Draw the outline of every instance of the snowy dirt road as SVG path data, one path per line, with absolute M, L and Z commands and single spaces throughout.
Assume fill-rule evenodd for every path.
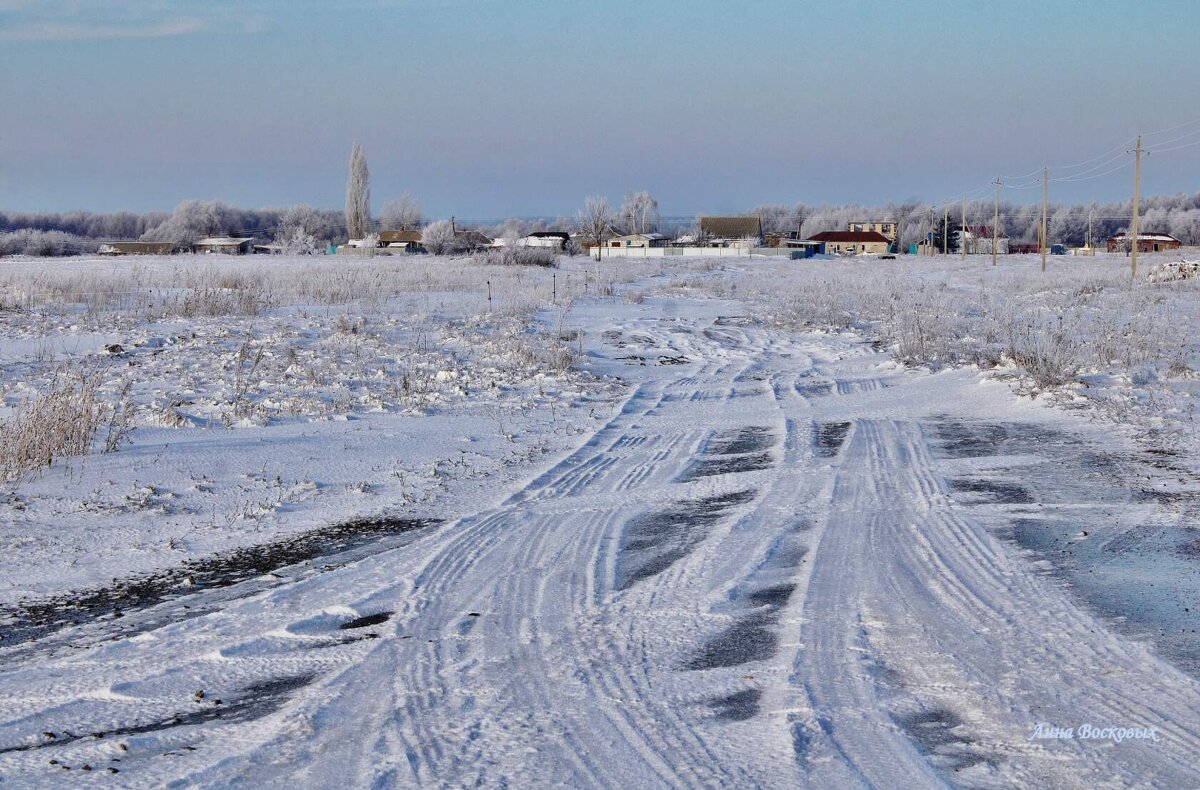
M 949 418 L 1071 422 L 1016 403 L 1002 385 L 981 386 L 969 371 L 932 375 L 901 371 L 860 338 L 826 334 L 796 335 L 761 327 L 732 303 L 647 300 L 645 304 L 587 303 L 578 307 L 593 367 L 628 379 L 630 392 L 606 422 L 571 453 L 509 490 L 488 510 L 408 534 L 402 544 L 222 597 L 200 615 L 139 631 L 98 622 L 0 652 L 0 779 L 17 786 L 77 782 L 130 785 L 644 787 L 1200 786 L 1200 682 L 1096 613 L 1042 562 L 994 527 L 1018 505 L 1027 521 L 1038 501 L 980 503 L 961 496 L 964 461 L 944 450 Z M 970 471 L 976 489 L 998 479 L 989 469 L 1034 461 L 983 448 Z M 1157 741 L 1083 738 L 1082 726 L 1153 729 Z M 1035 739 L 1038 724 L 1074 729 L 1072 738 Z M 1109 485 L 1117 504 L 1136 499 Z

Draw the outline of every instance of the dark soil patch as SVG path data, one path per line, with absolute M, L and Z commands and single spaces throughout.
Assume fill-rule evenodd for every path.
M 777 440 L 770 428 L 758 426 L 749 427 L 719 432 L 710 437 L 704 446 L 704 453 L 710 455 L 736 455 L 755 452 L 761 452 L 769 449 L 774 446 Z
M 294 565 L 368 546 L 387 537 L 437 523 L 433 521 L 390 518 L 375 518 L 347 522 L 264 545 L 253 546 L 184 563 L 174 568 L 136 578 L 120 580 L 105 588 L 77 592 L 0 608 L 0 647 L 7 647 L 39 639 L 58 630 L 104 618 L 118 619 L 129 613 L 205 591 L 228 587 Z M 182 613 L 177 619 L 185 619 L 187 615 Z
M 774 462 L 769 452 L 736 456 L 722 456 L 715 458 L 694 461 L 683 473 L 679 478 L 679 482 L 686 482 L 704 477 L 726 474 L 743 473 L 771 468 Z
M 752 500 L 758 493 L 752 489 L 677 503 L 667 509 L 633 518 L 625 527 L 619 548 L 615 584 L 618 590 L 627 589 L 638 581 L 657 575 L 691 552 L 707 536 L 709 529 L 727 514 L 730 509 Z
M 786 606 L 796 588 L 796 584 L 784 584 L 754 591 L 747 596 L 747 600 L 754 606 L 769 606 L 778 608 Z
M 737 666 L 747 663 L 769 659 L 775 654 L 778 646 L 778 635 L 773 631 L 778 616 L 777 612 L 769 612 L 742 619 L 705 643 L 687 665 L 689 670 L 702 670 Z
M 955 492 L 975 494 L 982 496 L 990 502 L 1000 504 L 1033 504 L 1035 500 L 1028 489 L 1017 484 L 993 480 L 973 479 L 960 478 L 947 481 Z
M 938 709 L 896 718 L 897 723 L 915 743 L 919 751 L 931 757 L 931 762 L 942 771 L 955 772 L 983 763 L 992 763 L 990 759 L 971 750 L 972 740 L 960 731 L 964 722 L 950 710 Z
M 815 424 L 814 437 L 815 454 L 819 457 L 829 458 L 834 457 L 838 454 L 849 432 L 851 426 L 851 422 L 832 422 Z
M 730 721 L 746 721 L 759 714 L 762 691 L 757 689 L 749 689 L 726 696 L 715 698 L 709 701 L 709 706 L 714 712 L 719 720 Z
M 103 731 L 78 734 L 67 731 L 43 733 L 41 742 L 16 747 L 0 748 L 0 753 L 19 752 L 63 745 L 86 739 L 117 738 L 163 731 L 179 727 L 199 725 L 214 721 L 237 722 L 251 721 L 269 715 L 283 706 L 292 692 L 308 685 L 315 679 L 316 675 L 300 675 L 267 681 L 246 687 L 230 700 L 204 698 L 192 701 L 194 708 L 165 719 Z
M 357 618 L 339 625 L 339 630 L 350 630 L 379 625 L 388 621 L 392 617 L 393 612 L 382 612 Z

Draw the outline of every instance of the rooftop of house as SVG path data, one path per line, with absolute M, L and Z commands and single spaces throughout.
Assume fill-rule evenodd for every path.
M 253 237 L 238 237 L 222 236 L 220 237 L 208 237 L 198 240 L 195 244 L 206 246 L 237 246 L 254 241 Z
M 1143 233 L 1139 232 L 1137 237 L 1139 241 L 1143 240 L 1150 241 L 1172 241 L 1182 244 L 1180 240 L 1168 234 L 1154 233 Z M 1127 232 L 1121 232 L 1111 237 L 1111 240 L 1120 240 L 1128 237 Z
M 648 232 L 646 233 L 633 233 L 618 237 L 622 239 L 634 239 L 661 240 L 667 238 L 664 234 L 656 232 Z
M 825 231 L 812 236 L 807 240 L 818 242 L 851 243 L 890 243 L 890 239 L 875 231 Z
M 967 225 L 965 228 L 966 233 L 971 236 L 976 238 L 983 237 L 991 238 L 993 235 L 993 230 L 991 226 L 983 225 Z M 1008 235 L 1001 231 L 995 236 L 999 239 L 1008 239 Z
M 735 216 L 733 217 L 700 217 L 700 227 L 702 232 L 712 237 L 733 239 L 762 237 L 762 226 L 760 217 L 746 216 Z
M 384 244 L 399 243 L 419 243 L 423 237 L 420 230 L 385 230 L 379 232 L 379 241 Z

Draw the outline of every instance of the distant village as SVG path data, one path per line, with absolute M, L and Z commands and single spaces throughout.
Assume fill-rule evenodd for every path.
M 1040 252 L 1039 244 L 1013 244 L 1008 236 L 986 225 L 947 226 L 902 250 L 898 242 L 898 222 L 887 220 L 848 221 L 844 230 L 827 230 L 805 237 L 800 230 L 765 232 L 760 216 L 701 216 L 692 230 L 672 236 L 655 231 L 621 234 L 613 231 L 597 239 L 573 230 L 543 230 L 516 237 L 493 238 L 475 229 L 452 227 L 455 253 L 472 253 L 508 247 L 542 248 L 556 253 L 589 254 L 596 258 L 689 256 L 706 257 L 763 255 L 802 259 L 820 256 L 866 256 L 890 259 L 902 254 L 919 255 L 959 254 L 1002 255 Z M 202 238 L 190 244 L 155 241 L 110 241 L 99 246 L 100 255 L 165 255 L 182 253 L 236 255 L 281 254 L 290 251 L 284 243 L 262 242 L 253 237 L 231 235 Z M 416 255 L 428 253 L 426 233 L 420 228 L 385 229 L 340 245 L 330 244 L 317 252 L 351 256 Z M 1178 249 L 1183 243 L 1169 234 L 1151 232 L 1137 234 L 1138 252 L 1157 252 Z M 1046 250 L 1053 255 L 1094 255 L 1098 249 L 1089 243 L 1075 248 L 1053 243 Z M 1118 233 L 1104 241 L 1105 252 L 1127 252 L 1133 247 L 1126 233 Z

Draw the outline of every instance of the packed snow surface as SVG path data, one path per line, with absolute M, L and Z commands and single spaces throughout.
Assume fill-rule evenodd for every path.
M 11 333 L 1 348 L 11 414 L 66 361 L 113 359 L 99 388 L 140 416 L 116 451 L 63 460 L 5 488 L 0 615 L 0 783 L 143 786 L 1050 787 L 1200 787 L 1199 575 L 1190 342 L 1135 339 L 1119 329 L 1194 322 L 1194 282 L 1123 282 L 1117 257 L 1058 263 L 1075 271 L 1041 276 L 1032 258 L 1013 258 L 1003 274 L 977 261 L 917 264 L 868 261 L 658 263 L 596 273 L 595 263 L 563 259 L 558 272 L 492 272 L 487 292 L 462 262 L 417 286 L 325 300 L 266 275 L 264 305 L 183 310 L 184 300 L 50 312 L 35 293 L 2 315 Z M 171 260 L 152 262 L 126 290 L 153 289 Z M 101 283 L 115 264 L 83 262 L 81 271 Z

